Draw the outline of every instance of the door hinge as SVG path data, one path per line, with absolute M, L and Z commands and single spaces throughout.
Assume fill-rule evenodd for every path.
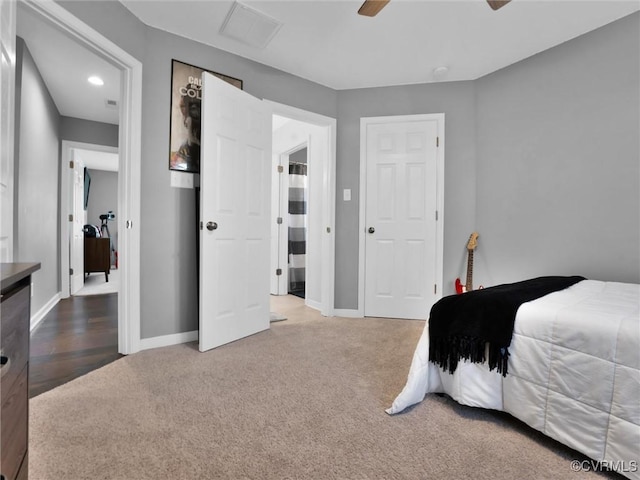
M 74 272 L 73 268 L 70 268 L 69 271 L 69 275 L 73 275 L 74 273 Z
M 276 268 L 276 274 L 277 276 L 281 276 L 282 274 L 282 269 L 278 268 L 277 270 Z
M 281 224 L 283 223 L 283 218 L 281 217 L 277 217 L 276 223 L 280 225 Z
M 203 228 L 203 222 L 201 221 L 199 226 L 200 230 L 203 230 L 204 226 Z
M 437 135 L 436 140 L 436 147 L 439 147 L 439 138 Z
M 278 173 L 283 173 L 284 171 L 284 167 L 282 165 L 278 165 L 277 168 Z
M 436 209 L 435 214 L 435 220 L 438 221 L 438 212 Z
M 74 168 L 74 161 L 70 161 L 69 164 L 69 168 L 72 169 Z
M 75 221 L 74 220 L 73 214 L 69 214 L 69 221 L 71 222 Z
M 434 294 L 437 294 L 437 284 L 434 284 Z

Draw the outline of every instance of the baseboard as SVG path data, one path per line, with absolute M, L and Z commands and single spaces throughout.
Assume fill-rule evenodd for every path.
M 140 351 L 155 348 L 168 346 L 197 341 L 199 337 L 199 330 L 180 333 L 154 337 L 141 339 L 140 342 Z
M 355 309 L 334 309 L 334 316 L 350 318 L 362 318 L 364 317 L 363 313 L 359 310 Z
M 308 299 L 306 299 L 305 302 L 306 306 L 307 306 L 316 310 L 320 311 L 322 310 L 322 306 L 321 302 L 316 301 Z
M 61 299 L 61 294 L 62 293 L 58 292 L 37 312 L 31 316 L 30 323 L 30 331 L 33 331 L 42 321 L 47 314 Z

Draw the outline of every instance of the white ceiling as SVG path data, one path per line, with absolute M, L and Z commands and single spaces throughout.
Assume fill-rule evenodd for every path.
M 374 19 L 356 14 L 362 0 L 325 1 L 321 0 L 248 0 L 243 3 L 283 23 L 281 28 L 265 49 L 254 48 L 218 33 L 234 1 L 120 0 L 124 5 L 145 24 L 195 40 L 277 68 L 335 89 L 341 89 L 475 79 L 504 67 L 620 18 L 640 9 L 639 0 L 515 0 L 494 12 L 484 0 L 392 0 Z M 448 74 L 434 79 L 433 70 L 440 66 L 448 67 Z
M 72 39 L 38 15 L 34 15 L 31 10 L 18 2 L 17 35 L 23 38 L 34 60 L 61 115 L 113 124 L 119 124 L 119 108 L 106 106 L 106 99 L 120 101 L 120 71 L 112 65 Z M 101 76 L 105 83 L 101 88 L 87 83 L 87 78 L 93 75 Z
M 283 23 L 273 40 L 263 49 L 248 46 L 239 41 L 219 35 L 219 30 L 234 2 L 227 0 L 120 0 L 124 5 L 145 24 L 219 48 L 336 89 L 341 89 L 475 79 L 625 16 L 640 9 L 640 0 L 513 0 L 498 11 L 491 10 L 484 0 L 392 0 L 374 19 L 356 14 L 362 1 L 290 0 L 250 0 L 243 3 Z M 33 14 L 19 2 L 17 32 L 25 41 L 37 64 L 61 114 L 67 116 L 118 124 L 118 109 L 105 106 L 106 99 L 119 100 L 119 70 Z M 97 73 L 106 81 L 102 88 L 87 84 L 87 77 Z M 447 74 L 435 77 L 432 70 L 441 66 L 449 67 Z

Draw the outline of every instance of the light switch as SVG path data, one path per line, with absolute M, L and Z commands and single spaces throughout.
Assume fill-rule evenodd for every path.
M 190 173 L 175 171 L 171 171 L 171 187 L 184 188 L 194 188 L 194 174 Z
M 346 201 L 350 201 L 351 199 L 351 189 L 344 189 L 343 192 L 343 200 Z

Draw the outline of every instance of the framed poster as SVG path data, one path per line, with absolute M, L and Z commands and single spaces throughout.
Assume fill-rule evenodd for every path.
M 200 173 L 200 143 L 202 84 L 202 73 L 206 71 L 239 88 L 243 88 L 242 80 L 199 68 L 173 59 L 172 64 L 171 90 L 170 133 L 170 144 L 169 169 L 179 171 L 194 173 Z

